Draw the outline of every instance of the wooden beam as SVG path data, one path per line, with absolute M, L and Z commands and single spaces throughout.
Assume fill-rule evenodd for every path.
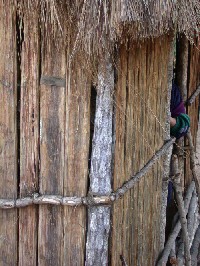
M 0 197 L 9 197 L 12 199 L 17 197 L 17 126 L 16 124 L 17 120 L 16 116 L 17 112 L 17 66 L 16 61 L 17 57 L 16 52 L 17 51 L 16 44 L 16 10 L 14 7 L 14 1 L 0 1 L 0 59 L 1 57 L 0 66 L 0 81 L 1 79 L 0 88 L 0 178 Z M 17 265 L 17 239 L 18 221 L 17 210 L 0 210 L 0 265 Z
M 65 168 L 65 151 L 64 149 L 65 145 L 64 141 L 65 133 L 65 88 L 47 85 L 41 85 L 40 90 L 40 176 L 39 193 L 44 194 L 53 194 L 58 195 L 63 194 L 63 180 Z M 39 206 L 39 221 L 38 244 L 38 264 L 51 266 L 58 265 L 63 265 L 63 211 L 61 206 L 47 205 Z M 66 66 L 65 48 L 61 42 L 57 43 L 53 40 L 46 36 L 45 27 L 42 31 L 42 47 L 45 47 L 42 51 L 42 75 L 44 76 L 48 74 L 52 76 L 65 76 Z M 52 28 L 49 24 L 47 27 Z
M 177 49 L 176 68 L 176 82 L 180 89 L 183 100 L 184 102 L 187 98 L 187 90 L 188 72 L 188 61 L 189 47 L 189 43 L 188 39 L 184 34 L 180 34 L 178 39 L 177 40 Z
M 66 117 L 65 150 L 65 165 L 64 188 L 64 196 L 78 196 L 82 200 L 87 193 L 88 183 L 88 166 L 89 150 L 90 128 L 90 115 L 91 81 L 90 75 L 87 71 L 86 60 L 83 55 L 77 52 L 74 56 L 69 65 L 67 65 L 66 78 L 66 106 L 65 113 Z M 77 202 L 73 208 L 69 205 L 64 207 L 63 217 L 64 223 L 64 265 L 84 265 L 86 234 L 86 213 L 87 209 L 83 206 L 77 207 Z M 67 62 L 69 62 L 71 54 L 70 47 L 68 47 L 67 56 Z
M 160 217 L 160 252 L 163 250 L 165 242 L 165 237 L 166 217 L 167 200 L 168 190 L 168 183 L 170 167 L 170 163 L 172 151 L 172 146 L 165 155 L 164 159 L 163 160 L 163 167 L 162 188 L 162 199 Z M 170 138 L 170 122 L 169 124 L 171 114 L 170 113 L 171 89 L 172 90 L 173 69 L 174 55 L 174 33 L 171 33 L 170 37 L 169 38 L 169 48 L 167 72 L 168 76 L 167 77 L 167 86 L 168 84 L 167 93 L 166 111 L 165 130 L 165 140 L 171 139 Z
M 37 1 L 34 2 L 35 10 L 29 11 L 29 6 L 25 4 L 25 16 L 23 17 L 24 29 L 23 27 L 24 35 L 24 40 L 22 45 L 21 60 L 21 76 L 20 99 L 20 197 L 25 197 L 25 195 L 30 195 L 38 190 L 39 157 L 39 76 L 39 27 L 38 20 L 39 12 L 37 4 Z M 38 206 L 31 206 L 19 210 L 19 265 L 26 265 L 28 266 L 37 265 L 38 217 Z
M 114 77 L 114 71 L 109 56 L 107 56 L 100 62 L 98 76 L 96 107 L 92 152 L 91 160 L 90 183 L 90 194 L 95 195 L 109 195 L 111 192 L 111 179 L 112 171 L 111 173 L 112 155 L 112 127 L 113 105 Z M 108 240 L 110 229 L 110 207 L 91 207 L 88 211 L 88 230 L 86 248 L 86 265 L 90 266 L 94 265 L 99 266 L 108 264 Z

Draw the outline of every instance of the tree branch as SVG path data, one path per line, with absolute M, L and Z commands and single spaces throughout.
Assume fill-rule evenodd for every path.
M 162 266 L 166 264 L 171 250 L 176 239 L 180 231 L 181 227 L 181 225 L 180 220 L 178 220 L 175 226 L 169 236 L 163 251 L 162 254 L 162 255 L 157 264 L 157 266 Z M 193 182 L 191 182 L 190 187 L 189 185 L 184 201 L 185 214 L 186 213 L 188 212 L 188 210 L 192 195 L 193 192 L 195 187 L 195 183 Z
M 200 84 L 199 84 L 195 92 L 187 99 L 186 103 L 187 105 L 191 105 L 195 100 L 196 98 L 200 93 Z
M 173 155 L 172 158 L 172 167 L 174 172 L 173 173 L 174 176 L 173 183 L 175 189 L 177 204 L 179 214 L 179 218 L 181 223 L 182 232 L 184 244 L 185 256 L 185 262 L 186 266 L 190 266 L 191 264 L 191 260 L 189 242 L 189 238 L 187 228 L 187 222 L 186 215 L 184 207 L 184 204 L 182 196 L 182 189 L 180 183 L 180 175 L 178 167 L 178 157 L 175 155 Z

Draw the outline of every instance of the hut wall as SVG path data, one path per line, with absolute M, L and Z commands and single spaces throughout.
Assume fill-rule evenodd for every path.
M 0 53 L 1 57 L 0 74 L 0 171 L 1 178 L 0 198 L 16 199 L 17 197 L 30 196 L 34 193 L 65 196 L 86 196 L 89 190 L 90 153 L 92 149 L 92 118 L 93 95 L 91 95 L 92 81 L 91 73 L 87 71 L 86 60 L 83 55 L 76 53 L 71 61 L 69 42 L 67 47 L 54 35 L 54 42 L 48 34 L 52 25 L 47 22 L 45 27 L 40 28 L 37 15 L 33 14 L 23 18 L 23 33 L 16 33 L 15 11 L 5 4 L 0 10 L 0 34 L 1 40 Z M 166 108 L 168 88 L 168 63 L 170 46 L 169 36 L 138 43 L 132 42 L 120 47 L 115 68 L 115 86 L 113 96 L 113 123 L 112 136 L 113 140 L 112 159 L 112 190 L 115 190 L 141 169 L 163 144 L 165 137 Z M 19 210 L 0 210 L 0 260 L 6 265 L 83 265 L 87 256 L 86 252 L 87 226 L 88 219 L 85 206 L 58 206 L 54 205 L 28 206 Z M 111 211 L 109 247 L 109 265 L 121 265 L 120 256 L 124 258 L 128 265 L 154 265 L 160 248 L 160 220 L 163 166 L 163 161 L 161 158 L 140 181 L 120 199 L 112 205 Z M 196 84 L 191 75 L 191 87 Z M 16 39 L 17 34 L 19 38 L 17 46 Z M 191 65 L 191 73 L 195 67 Z

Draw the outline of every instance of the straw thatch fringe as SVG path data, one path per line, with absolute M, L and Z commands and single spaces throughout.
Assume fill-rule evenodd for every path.
M 171 139 L 163 145 L 160 150 L 155 153 L 155 154 L 143 168 L 135 175 L 130 178 L 125 184 L 110 195 L 106 196 L 94 196 L 90 194 L 86 197 L 63 197 L 59 195 L 41 195 L 34 193 L 32 197 L 26 197 L 19 199 L 0 199 L 0 209 L 4 209 L 19 208 L 28 206 L 34 204 L 45 204 L 62 205 L 73 206 L 75 207 L 81 205 L 91 206 L 96 205 L 103 205 L 112 204 L 112 202 L 117 200 L 125 194 L 129 190 L 135 185 L 135 183 L 139 181 L 148 171 L 162 156 L 162 155 L 166 153 L 170 147 L 175 141 L 175 139 Z
M 57 38 L 57 32 L 60 32 L 60 39 L 72 43 L 75 50 L 79 47 L 83 48 L 88 55 L 94 52 L 99 52 L 105 49 L 109 49 L 113 51 L 114 44 L 128 41 L 127 37 L 139 39 L 159 36 L 165 34 L 172 29 L 185 33 L 188 37 L 192 38 L 195 31 L 199 33 L 200 15 L 200 2 L 197 0 L 178 0 L 180 1 L 166 0 L 162 1 L 158 0 L 154 1 L 146 0 L 137 1 L 133 0 L 109 0 L 105 1 L 91 0 L 76 0 L 72 1 L 66 0 L 18 0 L 17 3 L 20 15 L 24 16 L 27 11 L 29 15 L 40 10 L 39 20 L 43 28 L 50 22 L 52 27 L 47 29 L 46 34 Z M 13 1 L 9 0 L 7 2 L 13 3 Z

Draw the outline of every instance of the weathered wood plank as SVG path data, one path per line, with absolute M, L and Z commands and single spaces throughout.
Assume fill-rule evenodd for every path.
M 39 193 L 43 194 L 63 194 L 63 180 L 65 168 L 64 165 L 64 151 L 65 113 L 65 88 L 52 86 L 41 85 L 40 94 L 40 173 Z M 62 215 L 63 211 L 60 206 L 39 206 L 39 221 L 38 244 L 38 261 L 39 265 L 63 265 L 63 220 Z M 47 39 L 43 40 L 42 59 L 42 75 L 65 77 L 65 50 L 63 45 L 55 44 L 53 40 Z M 43 31 L 42 36 L 46 36 Z
M 168 190 L 168 185 L 169 171 L 171 155 L 172 150 L 170 149 L 169 148 L 169 153 L 164 156 L 163 161 L 163 167 L 162 180 L 163 178 L 162 185 L 161 205 L 160 214 L 160 241 L 159 253 L 163 250 L 165 242 L 165 238 L 166 216 L 167 200 Z M 170 110 L 171 93 L 172 85 L 173 72 L 174 50 L 174 36 L 175 35 L 171 34 L 168 41 L 169 45 L 168 50 L 168 59 L 167 57 L 168 62 L 166 62 L 167 70 L 167 85 L 166 100 L 166 104 L 164 110 L 165 126 L 164 128 L 165 132 L 164 136 L 164 140 L 166 140 L 170 138 L 170 128 L 169 119 L 171 115 Z
M 67 68 L 66 81 L 66 123 L 65 146 L 65 163 L 66 161 L 65 170 L 66 176 L 64 180 L 64 195 L 68 196 L 72 196 L 76 195 L 82 197 L 87 194 L 88 168 L 89 147 L 90 129 L 90 105 L 91 83 L 90 76 L 87 72 L 86 61 L 81 55 L 76 54 L 71 63 Z M 64 211 L 64 265 L 84 265 L 84 260 L 86 236 L 86 208 L 82 206 L 77 208 L 65 207 Z
M 200 39 L 199 37 L 194 40 L 194 45 L 190 44 L 189 45 L 189 50 L 188 75 L 188 96 L 192 95 L 195 90 L 200 83 L 200 55 L 199 51 L 200 47 Z M 187 107 L 187 112 L 190 117 L 191 121 L 191 132 L 193 139 L 194 143 L 194 147 L 196 147 L 196 139 L 198 126 L 199 114 L 199 97 L 196 97 L 196 98 L 192 105 Z M 185 184 L 187 187 L 190 183 L 192 179 L 192 177 L 190 169 L 190 161 L 189 156 L 187 159 L 186 157 L 185 174 Z
M 105 57 L 100 63 L 98 71 L 97 97 L 96 102 L 96 111 L 95 118 L 91 160 L 90 183 L 90 194 L 106 195 L 111 192 L 111 183 L 112 151 L 112 128 L 113 106 L 114 76 L 114 71 L 109 57 L 107 54 Z M 86 265 L 108 265 L 108 238 L 110 230 L 110 207 L 97 207 L 95 208 L 89 208 L 88 213 L 88 231 L 86 247 Z M 98 226 L 95 225 L 98 219 Z
M 114 120 L 116 133 L 114 161 L 113 186 L 114 191 L 117 188 L 122 185 L 125 177 L 125 167 L 124 169 L 125 161 L 125 142 L 126 120 L 126 100 L 127 94 L 126 89 L 127 79 L 126 81 L 127 75 L 127 55 L 126 46 L 122 46 L 119 51 L 119 57 L 117 65 L 117 81 L 115 91 L 115 100 L 114 104 L 115 108 L 115 115 Z M 120 255 L 124 256 L 123 251 L 123 236 L 121 232 L 123 223 L 123 199 L 121 199 L 115 203 L 113 209 L 112 230 L 111 265 L 121 265 L 120 259 Z
M 22 46 L 21 65 L 21 77 L 20 110 L 20 197 L 31 196 L 34 192 L 38 191 L 38 181 L 39 159 L 39 40 L 38 9 L 36 1 L 35 4 L 35 10 L 31 12 L 27 12 L 29 7 L 25 6 L 25 15 L 23 19 L 24 23 L 24 41 Z M 19 214 L 19 265 L 25 265 L 29 266 L 37 265 L 37 233 L 38 227 L 37 206 L 31 206 L 24 209 L 20 209 Z
M 17 197 L 17 129 L 16 125 L 17 99 L 16 72 L 17 74 L 16 59 L 16 29 L 15 8 L 10 9 L 10 5 L 14 5 L 14 1 L 0 1 L 0 56 L 1 60 L 0 67 L 0 197 L 8 197 L 12 199 Z M 17 210 L 0 210 L 0 261 L 1 265 L 17 265 L 17 226 L 18 228 Z
M 187 37 L 183 34 L 181 34 L 179 38 L 177 40 L 177 49 L 176 68 L 176 84 L 179 86 L 183 100 L 185 101 L 187 98 L 187 87 L 188 75 L 188 71 L 189 47 L 189 42 Z

